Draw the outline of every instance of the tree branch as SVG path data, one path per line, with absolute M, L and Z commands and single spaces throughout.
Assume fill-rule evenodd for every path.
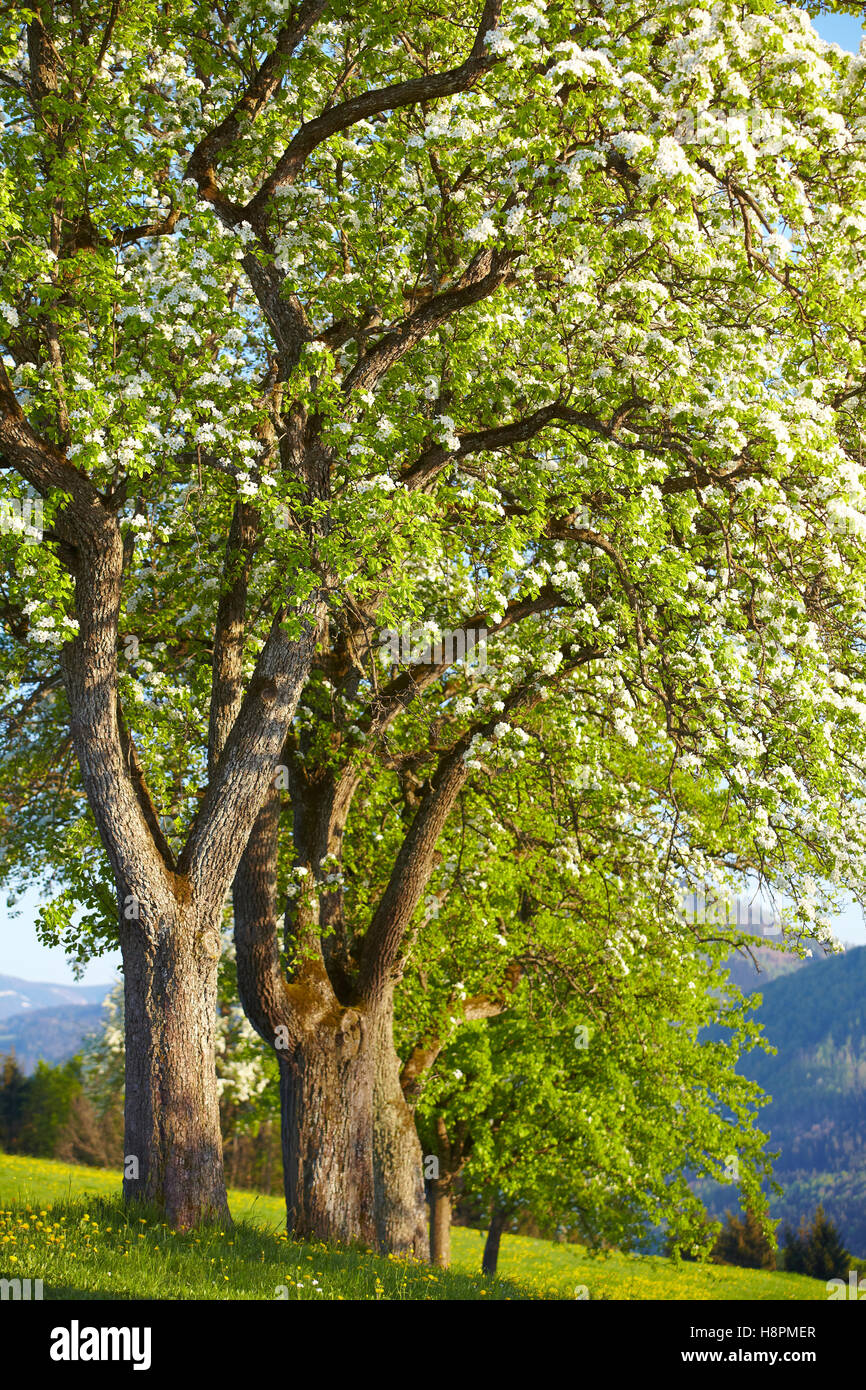
M 343 390 L 346 395 L 357 389 L 369 389 L 378 382 L 384 373 L 419 342 L 457 312 L 490 296 L 503 284 L 518 253 L 486 248 L 478 252 L 454 286 L 432 297 L 422 306 L 381 337 L 360 358 L 343 382 Z
M 462 1007 L 453 999 L 449 1004 L 449 1012 L 453 1015 L 456 1009 L 461 1013 L 465 1022 L 477 1021 L 498 1016 L 510 1007 L 511 998 L 523 975 L 523 964 L 519 959 L 510 963 L 500 990 L 495 995 L 479 994 L 464 1001 Z M 434 1063 L 441 1052 L 445 1041 L 439 1036 L 424 1038 L 413 1048 L 401 1070 L 400 1082 L 405 1098 L 411 1103 L 416 1101 L 421 1088 L 421 1077 Z
M 242 215 L 253 225 L 263 214 L 275 190 L 295 179 L 312 151 L 330 137 L 371 116 L 468 90 L 499 61 L 485 45 L 485 35 L 496 27 L 502 8 L 502 0 L 485 0 L 477 34 L 469 57 L 460 65 L 443 73 L 426 75 L 360 94 L 324 112 L 300 128 L 280 158 L 274 170 L 247 205 Z
M 227 891 L 276 768 L 296 706 L 309 675 L 316 644 L 324 627 L 325 593 L 317 590 L 295 608 L 294 615 L 301 623 L 301 636 L 294 640 L 287 636 L 282 625 L 290 615 L 287 607 L 277 613 L 238 713 L 234 721 L 179 860 L 179 868 L 189 873 L 194 888 L 224 880 L 221 891 Z
M 278 33 L 274 47 L 259 67 L 238 101 L 226 117 L 200 140 L 187 162 L 185 177 L 195 180 L 203 197 L 208 197 L 210 189 L 218 196 L 216 181 L 216 166 L 220 156 L 241 134 L 244 127 L 253 121 L 278 90 L 284 75 L 286 63 L 295 49 L 324 12 L 328 0 L 303 0 L 296 11 Z M 252 221 L 248 210 L 240 215 Z
M 433 868 L 436 844 L 458 795 L 469 775 L 465 757 L 475 735 L 491 735 L 496 725 L 519 708 L 529 709 L 541 698 L 533 681 L 523 681 L 504 702 L 504 710 L 465 731 L 455 745 L 444 753 L 397 855 L 390 878 L 365 936 L 359 974 L 359 997 L 368 1007 L 378 1003 L 387 991 L 403 937 Z M 582 650 L 573 665 L 592 658 Z
M 246 609 L 249 577 L 259 525 L 258 514 L 249 504 L 239 501 L 235 503 L 226 551 L 222 590 L 218 604 L 213 649 L 208 746 L 208 771 L 212 776 L 240 707 L 243 687 L 243 661 Z

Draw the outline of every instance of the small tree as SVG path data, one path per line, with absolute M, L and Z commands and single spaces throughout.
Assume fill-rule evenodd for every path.
M 0 1145 L 9 1151 L 37 1155 L 53 1156 L 59 1135 L 67 1123 L 76 1098 L 81 1094 L 80 1060 L 75 1057 L 55 1067 L 40 1059 L 33 1074 L 29 1076 L 23 1073 L 13 1052 L 4 1059 L 0 1076 Z
M 764 1137 L 749 1121 L 758 1096 L 735 1071 L 736 1058 L 755 1041 L 740 998 L 723 999 L 709 987 L 717 975 L 711 962 L 694 954 L 677 977 L 665 955 L 661 925 L 648 922 L 627 974 L 604 976 L 606 941 L 589 908 L 573 917 L 571 955 L 560 940 L 558 955 L 552 956 L 552 923 L 540 903 L 526 898 L 504 924 L 510 936 L 526 931 L 523 974 L 513 973 L 497 1000 L 476 993 L 471 963 L 452 950 L 463 971 L 466 997 L 449 999 L 439 1035 L 431 1025 L 409 1053 L 402 1072 L 407 1095 L 417 1090 L 416 1124 L 426 1152 L 440 1161 L 431 1206 L 431 1253 L 435 1263 L 447 1264 L 451 1192 L 459 1174 L 463 1196 L 490 1215 L 483 1271 L 494 1274 L 501 1234 L 519 1212 L 548 1230 L 560 1223 L 594 1248 L 644 1249 L 661 1223 L 666 1223 L 676 1248 L 709 1250 L 716 1232 L 688 1182 L 695 1169 L 718 1175 L 734 1147 L 741 1161 L 744 1205 L 755 1207 L 755 1222 L 767 1215 L 760 1182 L 770 1166 L 763 1152 Z M 711 1017 L 733 1033 L 729 1045 L 699 1040 Z M 621 896 L 619 926 L 627 933 L 636 904 Z M 425 975 L 424 996 L 429 1002 L 440 985 L 432 971 Z M 450 920 L 447 903 L 435 921 L 447 940 Z M 538 865 L 535 889 L 547 889 Z M 556 970 L 543 970 L 537 962 L 556 961 Z M 411 1025 L 407 1018 L 400 1023 L 404 1037 Z
M 748 1206 L 743 1219 L 726 1210 L 726 1221 L 714 1247 L 712 1256 L 714 1263 L 735 1265 L 746 1268 L 772 1270 L 776 1269 L 776 1253 L 774 1244 L 768 1236 L 766 1223 L 762 1223 L 752 1207 Z
M 800 1227 L 796 1233 L 787 1225 L 784 1234 L 784 1267 L 786 1271 L 805 1274 L 817 1279 L 846 1278 L 851 1265 L 851 1256 L 844 1248 L 840 1234 L 835 1224 L 825 1215 L 823 1205 L 818 1205 L 812 1223 L 807 1225 L 805 1217 L 801 1218 Z

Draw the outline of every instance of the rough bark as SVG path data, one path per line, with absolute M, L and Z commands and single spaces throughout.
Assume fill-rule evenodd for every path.
M 343 1010 L 337 1018 L 330 1018 L 305 1033 L 280 1062 L 280 1084 L 284 1174 L 288 1230 L 297 1237 L 346 1243 L 359 1241 L 372 1247 L 376 1244 L 373 1186 L 372 1142 L 373 1061 L 366 1022 L 355 1010 Z
M 507 1220 L 507 1214 L 504 1209 L 495 1206 L 492 1213 L 482 1258 L 482 1273 L 491 1276 L 496 1276 L 501 1239 Z
M 320 955 L 302 962 L 289 980 L 282 972 L 278 949 L 277 867 L 280 803 L 274 790 L 259 815 L 240 861 L 233 888 L 236 954 L 240 997 L 251 1023 L 276 1054 L 280 1067 L 281 1132 L 288 1230 L 293 1235 L 333 1241 L 375 1243 L 373 1205 L 372 1136 L 373 1067 L 366 1018 L 356 1009 L 340 1004 Z
M 373 1021 L 375 1040 L 374 1109 L 374 1167 L 376 1230 L 379 1248 L 383 1251 L 411 1255 L 421 1259 L 429 1258 L 424 1192 L 423 1155 L 413 1116 L 402 1090 L 400 1061 L 395 1050 L 393 1038 L 393 1010 L 390 997 L 375 1013 Z
M 71 732 L 87 795 L 117 883 L 125 984 L 126 1052 L 124 1196 L 158 1204 L 172 1225 L 183 1229 L 206 1219 L 228 1220 L 214 1060 L 216 985 L 222 891 L 195 894 L 187 876 L 180 873 L 165 840 L 119 706 L 116 649 L 123 548 L 117 524 L 94 503 L 88 513 L 71 506 L 64 522 L 75 544 L 77 636 L 63 651 L 62 668 L 71 714 Z
M 124 1197 L 158 1204 L 172 1226 L 181 1230 L 208 1220 L 228 1221 L 218 1098 L 214 1062 L 215 1013 L 220 935 L 213 914 L 204 919 L 189 905 L 180 905 L 169 890 L 158 901 L 141 905 L 145 921 L 123 922 L 121 930 L 125 988 L 125 1083 Z
M 394 1051 L 389 1018 L 382 1019 L 350 1007 L 339 1007 L 311 1027 L 303 1027 L 284 1053 L 279 1050 L 282 1139 L 288 1229 L 297 1237 L 343 1242 L 360 1241 L 380 1251 L 428 1257 L 421 1151 L 412 1116 L 399 1089 L 399 1060 Z M 296 1009 L 293 1032 L 300 1021 Z
M 282 1137 L 288 1228 L 293 1234 L 338 1241 L 359 1240 L 383 1250 L 427 1257 L 421 1147 L 400 1084 L 400 1062 L 394 1049 L 390 998 L 370 1009 L 340 997 L 322 955 L 302 963 L 289 978 L 282 973 L 277 947 L 276 869 L 279 827 L 279 798 L 274 794 L 261 812 L 239 866 L 233 893 L 239 990 L 248 1017 L 280 1061 Z
M 353 970 L 339 945 L 347 936 L 337 903 L 330 904 L 323 887 L 316 919 L 307 921 L 295 903 L 287 947 L 296 952 L 301 941 L 303 961 L 283 975 L 278 950 L 277 868 L 279 845 L 279 799 L 274 792 L 258 818 L 240 862 L 233 891 L 240 998 L 253 1025 L 272 1047 L 282 1030 L 286 1051 L 281 1057 L 284 1149 L 290 1228 L 297 1233 L 321 1233 L 330 1221 L 332 1239 L 343 1239 L 345 1227 L 329 1185 L 339 1181 L 338 1160 L 327 1152 L 319 1163 L 315 1145 L 323 1143 L 319 1126 L 324 1115 L 335 1128 L 334 1148 L 346 1161 L 346 1201 L 358 1211 L 359 1179 L 347 1144 L 362 1133 L 359 1110 L 369 1100 L 376 1245 L 382 1250 L 428 1257 L 429 1245 L 426 1229 L 421 1149 L 393 1041 L 393 992 L 398 948 L 431 870 L 437 838 L 466 775 L 461 746 L 445 759 L 435 785 L 416 815 L 391 879 L 366 936 L 361 965 Z M 306 771 L 292 774 L 293 837 L 296 855 L 314 880 L 313 867 L 339 846 L 350 797 L 340 798 L 339 785 L 326 778 L 313 782 Z M 350 1013 L 363 1030 L 355 1061 L 351 1061 L 341 1037 Z M 341 1092 L 328 1098 L 321 1089 L 329 1074 Z
M 78 633 L 63 651 L 62 663 L 71 716 L 71 733 L 88 798 L 118 886 L 121 940 L 124 957 L 127 1026 L 126 1155 L 138 1164 L 138 1176 L 124 1177 L 124 1193 L 161 1204 L 169 1221 L 180 1228 L 211 1217 L 227 1220 L 214 1061 L 216 984 L 221 908 L 246 836 L 308 671 L 313 649 L 315 622 L 294 649 L 276 631 L 266 645 L 257 670 L 269 678 L 268 689 L 251 688 L 230 731 L 208 787 L 209 808 L 200 815 L 179 863 L 165 839 L 119 705 L 116 651 L 123 547 L 117 524 L 91 497 L 89 511 L 71 505 L 62 524 L 73 544 Z M 243 738 L 243 722 L 250 726 L 249 738 Z

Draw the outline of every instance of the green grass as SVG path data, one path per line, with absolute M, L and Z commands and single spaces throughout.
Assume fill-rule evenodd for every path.
M 501 1275 L 560 1299 L 582 1297 L 616 1300 L 675 1300 L 695 1301 L 738 1300 L 761 1301 L 766 1300 L 827 1301 L 825 1283 L 801 1275 L 750 1270 L 709 1264 L 684 1263 L 677 1266 L 666 1258 L 613 1253 L 589 1257 L 581 1246 L 514 1236 L 503 1236 L 498 1268 Z M 455 1228 L 451 1235 L 454 1267 L 469 1269 L 479 1267 L 485 1234 L 464 1228 Z
M 281 1200 L 245 1191 L 229 1191 L 234 1226 L 229 1229 L 210 1228 L 181 1234 L 171 1231 L 155 1213 L 123 1207 L 117 1173 L 0 1153 L 0 1277 L 42 1278 L 46 1299 L 84 1299 L 363 1300 L 523 1300 L 554 1296 L 509 1280 L 484 1280 L 478 1272 L 440 1271 L 418 1261 L 381 1257 L 361 1248 L 342 1248 L 289 1240 L 284 1233 L 285 1209 Z
M 284 1234 L 285 1211 L 282 1199 L 234 1189 L 228 1196 L 235 1224 L 230 1230 L 206 1230 L 180 1235 L 170 1231 L 155 1213 L 132 1212 L 120 1203 L 117 1172 L 0 1153 L 0 1277 L 43 1278 L 46 1298 L 268 1299 L 391 1300 L 613 1299 L 618 1300 L 827 1300 L 825 1283 L 802 1276 L 703 1264 L 679 1265 L 658 1257 L 612 1254 L 590 1258 L 581 1247 L 510 1235 L 503 1236 L 497 1280 L 483 1279 L 479 1274 L 484 1235 L 459 1227 L 452 1232 L 453 1270 L 444 1273 L 417 1262 L 380 1257 L 365 1250 L 291 1241 Z
M 87 1196 L 115 1197 L 120 1193 L 121 1181 L 116 1171 L 0 1152 L 0 1204 L 24 1202 L 46 1204 Z M 238 1220 L 256 1213 L 256 1223 L 271 1231 L 281 1230 L 285 1225 L 285 1205 L 281 1198 L 268 1196 L 248 1190 L 231 1189 L 229 1194 L 233 1219 Z

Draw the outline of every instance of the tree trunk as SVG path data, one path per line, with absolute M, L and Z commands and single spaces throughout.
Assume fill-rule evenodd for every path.
M 252 1025 L 275 1053 L 280 1067 L 281 1138 L 288 1233 L 327 1241 L 376 1243 L 372 1159 L 373 1060 L 366 1018 L 356 1009 L 340 1003 L 321 957 L 306 960 L 290 980 L 283 972 L 277 945 L 277 862 L 280 806 L 274 792 L 261 810 L 239 864 L 233 891 L 237 976 L 241 1002 Z
M 401 1090 L 399 1061 L 394 1050 L 390 996 L 370 1010 L 350 1005 L 343 980 L 340 996 L 322 955 L 306 961 L 290 979 L 283 974 L 277 946 L 277 860 L 280 800 L 274 795 L 261 811 L 238 868 L 233 893 L 239 992 L 247 1017 L 280 1061 L 281 1129 L 288 1230 L 294 1234 L 336 1241 L 360 1241 L 383 1250 L 428 1257 L 421 1152 L 412 1116 Z
M 482 1273 L 491 1276 L 496 1276 L 501 1238 L 507 1221 L 507 1213 L 502 1209 L 495 1206 L 493 1210 L 484 1249 L 482 1261 Z
M 376 1228 L 379 1250 L 428 1260 L 430 1251 L 427 1232 L 422 1151 L 413 1116 L 405 1098 L 401 1084 L 400 1063 L 393 1043 L 393 1006 L 390 998 L 375 1011 L 373 1028 L 376 1056 L 374 1084 L 374 1150 L 373 1155 Z
M 271 1126 L 268 1122 L 259 1133 L 263 1141 L 264 1161 L 261 1190 L 270 1194 L 272 1187 L 273 1161 L 273 1147 Z
M 280 1058 L 281 1129 L 288 1230 L 296 1237 L 348 1243 L 358 1241 L 373 1248 L 376 1243 L 373 1194 L 372 1141 L 373 1066 L 364 1022 L 356 1010 L 343 1010 L 336 1022 L 328 1018 L 309 1031 Z
M 446 1269 L 450 1267 L 451 1259 L 452 1186 L 450 1176 L 432 1179 L 431 1186 L 430 1211 L 430 1244 L 431 1260 L 434 1265 Z
M 191 908 L 180 906 L 168 892 L 157 910 L 148 913 L 150 921 L 120 922 L 125 988 L 125 1088 L 124 1197 L 143 1200 L 161 1206 L 170 1225 L 182 1230 L 207 1220 L 228 1222 L 214 1054 L 217 978 L 220 937 L 214 922 L 197 920 Z
M 357 1241 L 383 1252 L 428 1257 L 421 1152 L 412 1117 L 399 1089 L 399 1064 L 390 1035 L 390 1019 L 373 1019 L 352 1008 L 340 1008 L 336 1020 L 331 1015 L 276 1055 L 280 1060 L 281 1129 L 288 1229 L 294 1236 L 347 1243 Z

